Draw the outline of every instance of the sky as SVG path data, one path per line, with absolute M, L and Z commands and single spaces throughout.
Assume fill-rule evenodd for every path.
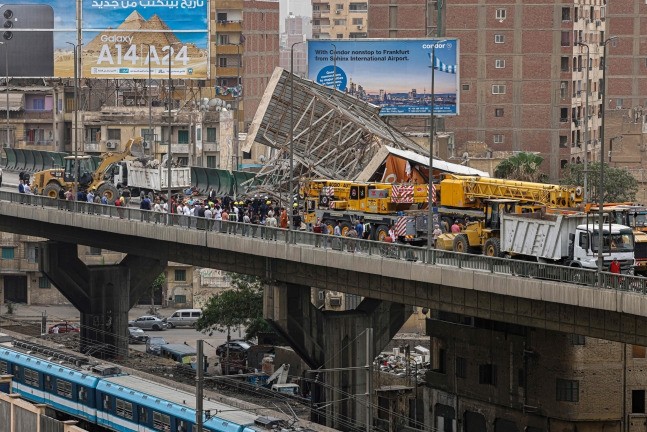
M 280 0 L 280 32 L 284 32 L 284 25 L 285 19 L 291 11 L 295 16 L 312 16 L 312 8 L 310 0 Z

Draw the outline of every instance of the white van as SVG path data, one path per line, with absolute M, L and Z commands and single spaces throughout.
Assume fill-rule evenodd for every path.
M 198 319 L 201 317 L 202 313 L 200 309 L 183 309 L 175 311 L 172 315 L 165 319 L 169 328 L 173 328 L 179 326 L 194 326 Z

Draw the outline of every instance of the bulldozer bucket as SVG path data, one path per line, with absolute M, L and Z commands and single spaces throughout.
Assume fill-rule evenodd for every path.
M 143 144 L 143 140 L 134 140 L 131 145 L 130 148 L 130 154 L 134 157 L 138 158 L 143 157 L 145 157 L 144 149 Z
M 192 186 L 196 187 L 200 193 L 204 194 L 208 189 L 209 185 L 207 176 L 205 168 L 193 166 L 191 168 L 191 178 Z
M 255 173 L 251 172 L 235 171 L 233 173 L 234 185 L 236 193 L 242 195 L 246 194 L 252 184 L 252 181 L 247 182 L 255 177 Z

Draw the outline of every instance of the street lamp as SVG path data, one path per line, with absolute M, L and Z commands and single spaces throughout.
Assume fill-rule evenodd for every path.
M 433 147 L 435 128 L 434 106 L 435 80 L 435 71 L 436 67 L 435 50 L 436 45 L 446 42 L 445 40 L 432 43 L 431 62 L 431 68 L 430 111 L 430 125 L 429 148 L 429 184 L 428 199 L 427 250 L 427 258 L 429 261 L 431 255 L 433 224 L 433 203 L 436 195 L 433 192 L 434 187 L 433 178 Z
M 606 79 L 607 53 L 607 46 L 608 42 L 616 40 L 618 36 L 612 36 L 605 40 L 603 44 L 603 56 L 602 83 L 601 94 L 602 92 L 601 117 L 601 126 L 600 165 L 599 194 L 598 246 L 598 281 L 601 286 L 603 283 L 601 273 L 603 270 L 603 224 L 604 188 L 604 155 L 605 133 L 605 106 L 606 88 L 607 84 Z
M 10 126 L 9 119 L 10 121 L 9 108 L 9 87 L 8 56 L 8 52 L 9 46 L 4 42 L 0 42 L 0 44 L 4 45 L 5 49 L 5 67 L 6 89 L 6 103 L 7 107 L 6 116 L 7 138 L 7 147 L 11 147 L 10 132 Z
M 148 48 L 148 98 L 149 118 L 149 122 L 148 135 L 154 137 L 152 126 L 152 96 L 151 87 L 152 83 L 151 70 L 151 45 L 147 43 L 142 43 L 142 45 L 146 45 Z M 151 149 L 151 156 L 152 154 L 152 143 L 150 143 Z M 169 205 L 170 207 L 170 202 Z
M 75 201 L 77 198 L 79 172 L 78 147 L 78 49 L 81 46 L 70 42 L 65 42 L 73 46 L 74 52 L 74 173 L 73 196 Z
M 172 102 L 172 62 L 173 46 L 177 44 L 182 44 L 182 42 L 169 43 L 168 50 L 168 72 L 169 78 L 168 101 L 168 148 L 167 159 L 168 181 L 167 212 L 171 214 L 172 178 L 172 146 L 171 142 L 172 130 L 172 118 L 171 114 Z
M 294 65 L 294 47 L 299 44 L 303 43 L 304 41 L 294 42 L 291 46 L 290 67 L 290 83 L 291 87 L 290 92 L 290 166 L 289 189 L 289 197 L 288 202 L 290 206 L 293 201 L 293 186 L 294 164 L 294 92 L 294 71 L 293 73 Z M 289 225 L 289 230 L 294 230 L 294 215 L 292 221 Z
M 583 204 L 587 204 L 588 190 L 588 153 L 589 133 L 589 129 L 588 125 L 589 121 L 589 71 L 590 53 L 588 44 L 581 42 L 577 42 L 576 45 L 586 47 L 587 52 L 586 69 L 586 92 L 585 105 L 586 103 L 585 112 L 585 128 L 584 157 L 584 166 L 583 170 L 584 174 L 583 203 Z

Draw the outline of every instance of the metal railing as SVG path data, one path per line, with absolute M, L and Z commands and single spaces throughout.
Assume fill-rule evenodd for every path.
M 168 226 L 190 230 L 199 230 L 211 232 L 217 235 L 231 235 L 247 237 L 266 242 L 281 242 L 308 247 L 319 248 L 346 253 L 356 253 L 384 259 L 400 260 L 406 262 L 426 263 L 431 265 L 520 277 L 583 285 L 596 289 L 602 288 L 647 294 L 647 278 L 603 272 L 601 274 L 602 282 L 598 282 L 598 274 L 596 270 L 504 258 L 494 258 L 481 255 L 454 252 L 407 245 L 319 234 L 313 232 L 270 227 L 261 225 L 210 219 L 199 217 L 170 214 L 125 207 L 55 199 L 47 197 L 0 191 L 0 201 L 28 205 L 62 211 L 68 211 L 104 217 Z

